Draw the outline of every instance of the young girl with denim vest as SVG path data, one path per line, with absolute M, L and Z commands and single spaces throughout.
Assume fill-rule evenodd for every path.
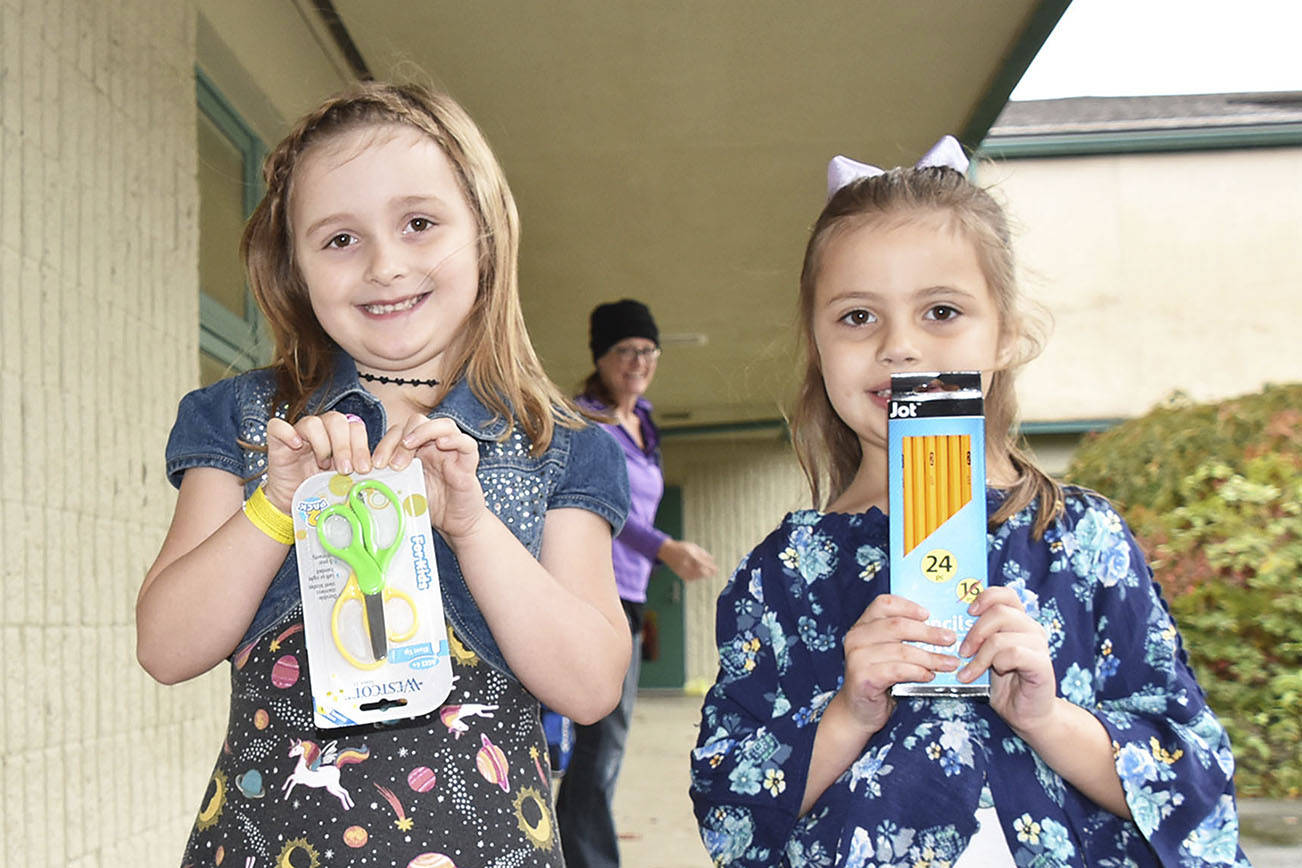
M 246 226 L 241 246 L 250 285 L 276 340 L 273 364 L 190 393 L 182 401 L 167 449 L 168 474 L 180 490 L 172 524 L 137 598 L 138 658 L 146 670 L 165 684 L 188 679 L 230 660 L 232 692 L 228 730 L 186 850 L 184 864 L 562 865 L 537 701 L 587 723 L 599 719 L 617 703 L 631 639 L 614 586 L 610 550 L 629 503 L 622 454 L 608 434 L 585 420 L 544 374 L 525 333 L 517 289 L 518 215 L 505 179 L 480 131 L 456 103 L 415 85 L 363 84 L 332 99 L 301 120 L 265 161 L 266 194 Z M 406 467 L 416 457 L 423 463 L 455 680 L 446 704 L 435 713 L 382 726 L 326 731 L 314 730 L 295 557 L 286 524 L 294 490 L 310 474 Z M 300 762 L 332 779 L 329 788 L 291 787 Z M 477 753 L 490 741 L 500 752 L 493 781 L 477 772 Z
M 703 839 L 717 865 L 757 866 L 1126 866 L 1247 865 L 1238 844 L 1230 746 L 1188 666 L 1178 633 L 1135 541 L 1119 515 L 1098 494 L 1052 481 L 1013 441 L 1015 370 L 1039 351 L 1031 320 L 1019 310 L 1008 227 L 998 204 L 964 177 L 967 162 L 957 141 L 947 137 L 914 168 L 885 171 L 837 158 L 829 169 L 829 199 L 812 232 L 801 277 L 799 313 L 806 354 L 804 378 L 793 415 L 793 441 L 819 509 L 794 512 L 743 560 L 717 604 L 720 672 L 704 704 L 699 743 L 692 756 L 693 794 Z M 963 637 L 928 623 L 926 609 L 889 591 L 886 422 L 892 372 L 980 369 L 986 402 L 989 585 L 968 608 L 975 622 L 958 648 L 962 660 L 911 643 L 945 647 Z M 961 683 L 989 672 L 990 700 L 891 698 L 891 686 L 956 671 Z

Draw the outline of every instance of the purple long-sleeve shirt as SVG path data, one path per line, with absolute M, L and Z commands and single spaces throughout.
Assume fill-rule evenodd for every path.
M 644 446 L 640 449 L 626 430 L 616 423 L 599 423 L 620 443 L 625 455 L 630 493 L 630 509 L 623 529 L 613 541 L 612 558 L 618 592 L 621 599 L 636 603 L 645 603 L 648 583 L 660 547 L 669 536 L 654 527 L 655 515 L 664 490 L 664 480 L 660 464 L 659 433 L 651 418 L 652 405 L 644 398 L 639 398 L 634 411 L 640 422 Z M 583 395 L 577 402 L 589 410 L 609 413 L 612 409 Z

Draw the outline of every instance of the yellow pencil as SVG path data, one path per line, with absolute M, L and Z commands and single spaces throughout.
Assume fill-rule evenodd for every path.
M 961 478 L 963 474 L 961 443 L 962 435 L 951 435 L 947 440 L 949 459 L 949 482 L 951 503 L 950 504 L 951 514 L 957 511 L 966 505 L 968 499 L 963 497 Z
M 961 449 L 964 460 L 963 472 L 961 476 L 962 492 L 962 497 L 965 503 L 972 498 L 972 477 L 973 471 L 971 451 L 971 440 L 970 435 L 962 435 Z
M 926 520 L 925 527 L 927 536 L 934 532 L 938 525 L 937 504 L 936 451 L 936 439 L 934 435 L 926 435 L 925 440 L 925 484 Z
M 925 495 L 925 476 L 924 472 L 925 462 L 924 442 L 922 437 L 911 437 L 912 471 L 914 479 L 914 490 L 915 494 L 913 508 L 915 539 L 915 544 L 919 544 L 927 537 L 926 524 Z
M 948 441 L 950 437 L 942 434 L 935 437 L 936 453 L 937 507 L 937 526 L 943 525 L 952 513 L 953 507 L 950 496 L 949 481 Z
M 913 502 L 915 496 L 914 491 L 912 471 L 911 450 L 906 438 L 902 450 L 902 503 L 898 507 L 903 513 L 904 541 L 904 550 L 905 554 L 911 551 L 916 544 L 914 537 Z

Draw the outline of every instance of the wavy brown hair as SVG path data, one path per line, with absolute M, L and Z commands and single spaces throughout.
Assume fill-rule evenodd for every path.
M 263 171 L 266 193 L 246 224 L 240 246 L 251 290 L 273 333 L 275 348 L 271 368 L 277 380 L 271 407 L 287 406 L 291 422 L 315 409 L 308 406 L 311 395 L 329 380 L 337 347 L 321 326 L 312 309 L 307 287 L 294 260 L 289 208 L 295 170 L 310 149 L 356 129 L 407 126 L 427 134 L 447 156 L 479 227 L 479 287 L 463 329 L 474 338 L 463 341 L 459 356 L 453 359 L 436 401 L 464 375 L 477 398 L 500 417 L 518 423 L 530 439 L 535 455 L 548 448 L 556 422 L 571 428 L 585 424 L 571 401 L 548 379 L 528 337 L 519 298 L 518 279 L 519 220 L 516 206 L 502 170 L 480 130 L 462 107 L 451 98 L 414 84 L 365 82 L 339 93 L 302 119 L 265 159 Z
M 1017 442 L 1013 429 L 1019 415 L 1013 383 L 1017 370 L 1041 352 L 1045 332 L 1043 318 L 1028 308 L 1016 285 L 1011 236 L 1004 211 L 988 192 L 971 183 L 961 172 L 945 167 L 896 169 L 848 184 L 831 196 L 814 226 L 805 253 L 799 292 L 799 336 L 804 348 L 805 368 L 793 409 L 791 423 L 793 445 L 817 507 L 824 508 L 849 486 L 859 467 L 863 453 L 857 436 L 836 414 L 827 396 L 813 334 L 813 314 L 816 285 L 823 254 L 830 241 L 848 231 L 874 222 L 940 215 L 972 242 L 999 315 L 1001 341 L 1011 341 L 1012 353 L 1007 365 L 992 373 L 985 401 L 987 454 L 1007 456 L 1018 476 L 990 523 L 993 528 L 1037 499 L 1043 505 L 1032 529 L 1038 538 L 1063 509 L 1062 489 Z

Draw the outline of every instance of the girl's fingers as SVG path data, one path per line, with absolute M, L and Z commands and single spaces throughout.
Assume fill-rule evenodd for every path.
M 949 671 L 957 668 L 960 661 L 952 655 L 929 650 L 920 646 L 903 642 L 885 643 L 853 649 L 846 649 L 847 670 L 851 666 L 868 668 L 885 664 L 903 663 L 936 671 Z
M 1032 684 L 1046 683 L 1056 688 L 1056 678 L 1053 673 L 1051 660 L 1046 651 L 1029 644 L 1012 643 L 991 657 L 990 670 L 994 675 L 1006 675 L 1017 671 L 1023 680 Z
M 864 623 L 873 619 L 891 616 L 905 617 L 920 621 L 925 621 L 929 614 L 927 610 L 917 603 L 900 596 L 889 594 L 882 594 L 877 597 L 864 611 L 856 623 Z
M 861 698 L 868 699 L 885 694 L 896 684 L 911 682 L 928 682 L 934 679 L 935 673 L 954 671 L 960 663 L 955 657 L 924 651 L 913 646 L 901 645 L 899 655 L 890 659 L 882 659 L 867 664 L 848 658 L 845 679 L 852 692 Z
M 292 450 L 297 450 L 303 447 L 303 442 L 295 428 L 282 418 L 274 417 L 267 421 L 266 432 L 269 447 L 272 439 Z
M 369 439 L 365 424 L 361 418 L 351 414 L 344 414 L 347 424 L 352 462 L 357 471 L 361 473 L 367 473 L 371 471 L 373 462 L 369 446 Z
M 439 417 L 431 418 L 419 416 L 413 416 L 405 426 L 402 439 L 403 445 L 414 451 L 423 445 L 450 434 L 461 433 L 456 423 L 446 417 Z
M 333 467 L 338 473 L 349 474 L 360 467 L 362 457 L 360 453 L 366 453 L 366 460 L 369 466 L 369 448 L 366 442 L 364 425 L 355 424 L 344 414 L 333 410 L 319 417 L 328 438 L 328 446 Z M 361 449 L 355 451 L 355 429 L 361 429 Z
M 310 446 L 317 468 L 323 470 L 333 469 L 340 473 L 369 472 L 373 465 L 365 423 L 357 416 L 331 411 L 320 416 L 310 415 L 302 417 L 292 426 L 280 419 L 269 420 L 267 427 L 268 440 L 273 438 L 295 452 Z
M 400 444 L 404 431 L 397 426 L 391 426 L 377 445 L 372 455 L 372 461 L 375 467 L 387 467 L 391 466 L 396 470 L 403 470 L 410 461 L 412 453 Z M 401 453 L 406 453 L 404 458 Z
M 863 699 L 868 699 L 878 696 L 884 696 L 895 684 L 911 682 L 928 682 L 934 679 L 935 671 L 923 665 L 896 661 L 892 663 L 884 663 L 854 678 L 847 675 L 846 682 L 852 693 Z
M 1024 611 L 1024 606 L 1013 588 L 1005 586 L 989 586 L 982 591 L 968 609 L 970 615 L 979 616 L 992 607 L 1001 605 L 1010 606 Z
M 860 696 L 870 696 L 887 690 L 898 682 L 931 681 L 935 672 L 950 672 L 959 668 L 960 662 L 956 657 L 924 648 L 905 641 L 879 641 L 858 645 L 846 638 L 846 681 L 861 686 Z M 913 625 L 918 626 L 918 622 L 909 621 Z
M 919 647 L 911 645 L 904 645 L 903 662 L 931 671 L 953 671 L 959 667 L 960 661 L 955 657 L 951 655 L 928 651 Z
M 1002 633 L 1015 633 L 1044 638 L 1044 628 L 1026 613 L 1019 603 L 1016 607 L 1000 603 L 994 606 L 987 606 L 970 629 L 959 649 L 959 654 L 966 657 L 975 654 L 990 637 Z
M 948 647 L 957 640 L 956 634 L 949 629 L 927 624 L 924 620 L 902 615 L 890 615 L 856 623 L 846 635 L 845 644 L 848 653 L 851 648 L 881 644 L 893 645 L 902 642 L 919 642 L 942 647 Z
M 455 422 L 445 417 L 430 418 L 414 416 L 397 434 L 391 448 L 382 453 L 388 464 L 398 471 L 405 468 L 419 451 L 430 445 L 440 451 L 458 451 L 465 452 L 478 451 L 474 440 L 460 431 Z M 396 429 L 391 429 L 386 435 L 385 441 L 395 434 Z M 465 442 L 453 446 L 452 439 Z M 382 454 L 377 446 L 377 455 Z
M 330 437 L 321 418 L 317 416 L 303 416 L 294 426 L 295 430 L 301 439 L 312 451 L 318 468 L 322 470 L 330 469 L 336 465 L 331 461 L 333 452 Z
M 1052 665 L 1047 648 L 1042 637 L 1038 638 L 1025 633 L 1003 632 L 988 638 L 977 652 L 958 674 L 959 681 L 971 681 L 988 669 L 997 674 L 1004 675 L 1014 672 L 1021 672 L 1032 680 L 1047 668 L 1052 679 Z

